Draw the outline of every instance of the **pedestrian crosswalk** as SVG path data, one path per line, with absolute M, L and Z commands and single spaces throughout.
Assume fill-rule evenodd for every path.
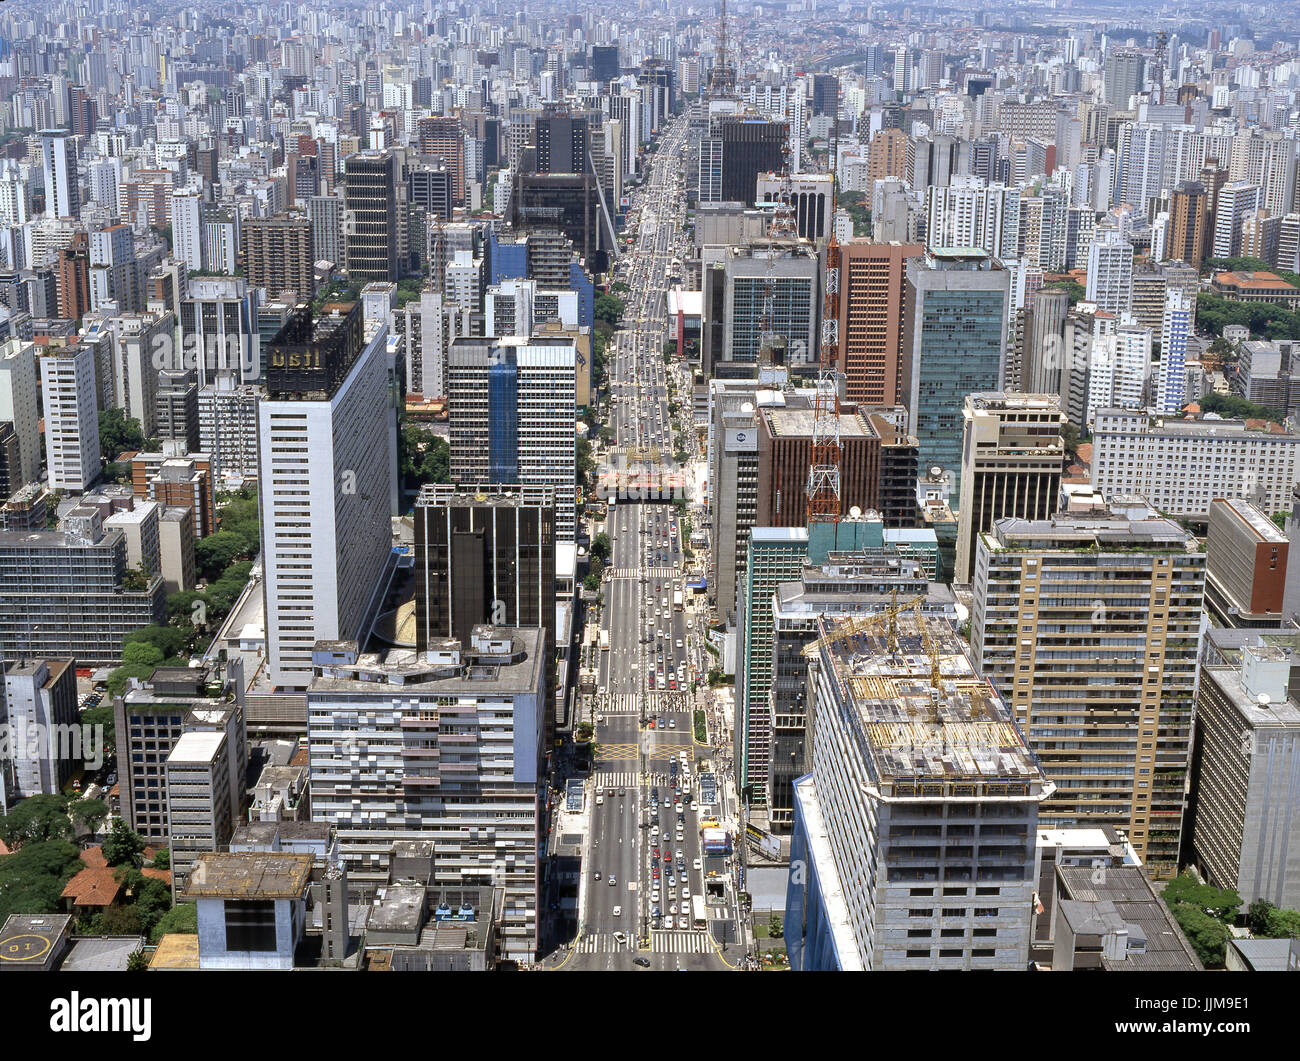
M 661 567 L 639 568 L 612 568 L 607 571 L 610 579 L 639 579 L 643 577 L 667 580 L 673 579 L 681 575 L 680 569 L 666 566 Z
M 652 930 L 652 951 L 656 953 L 713 953 L 715 947 L 707 932 L 698 931 L 662 930 Z
M 644 782 L 643 776 L 636 772 L 597 770 L 593 776 L 593 781 L 598 786 L 634 787 Z
M 668 711 L 680 712 L 688 709 L 686 694 L 681 692 L 662 691 L 650 692 L 644 693 L 626 693 L 604 694 L 597 698 L 595 709 L 598 713 L 611 714 L 640 714 L 643 708 L 651 715 Z
M 597 934 L 581 937 L 578 941 L 576 950 L 578 954 L 610 953 L 631 950 L 633 945 L 629 940 L 621 943 L 614 939 L 613 934 Z

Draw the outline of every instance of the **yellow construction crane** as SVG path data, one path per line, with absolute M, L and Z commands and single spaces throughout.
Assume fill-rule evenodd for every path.
M 916 620 L 920 628 L 926 653 L 929 657 L 931 666 L 931 686 L 936 689 L 940 688 L 941 676 L 939 658 L 936 646 L 925 622 L 921 607 L 921 598 L 917 598 L 914 604 Z

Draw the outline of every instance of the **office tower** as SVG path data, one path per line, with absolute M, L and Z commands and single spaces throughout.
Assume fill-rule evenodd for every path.
M 903 369 L 900 384 L 901 402 L 909 411 L 909 433 L 918 439 L 918 458 L 921 468 L 939 467 L 951 470 L 955 486 L 960 474 L 959 416 L 966 394 L 997 390 L 1004 371 L 1007 328 L 1010 305 L 1010 275 L 1000 262 L 978 250 L 957 248 L 927 252 L 926 256 L 907 262 L 903 326 Z
M 105 527 L 98 509 L 80 506 L 64 517 L 58 530 L 12 530 L 0 532 L 0 659 L 74 657 L 81 666 L 119 665 L 123 638 L 131 630 L 167 620 L 163 582 L 155 573 L 142 588 L 128 579 L 127 534 L 119 527 Z
M 868 178 L 872 181 L 893 177 L 902 180 L 907 186 L 912 186 L 916 149 L 911 136 L 900 129 L 887 129 L 879 132 L 872 138 L 868 151 Z
M 1212 256 L 1223 258 L 1240 256 L 1242 243 L 1242 230 L 1246 219 L 1259 211 L 1261 196 L 1259 186 L 1245 181 L 1231 181 L 1220 189 L 1215 203 L 1212 249 Z
M 604 83 L 616 80 L 620 75 L 620 64 L 617 44 L 612 45 L 592 45 L 589 50 L 589 67 L 593 80 Z
M 509 625 L 545 627 L 549 644 L 555 644 L 555 556 L 554 491 L 549 487 L 480 484 L 466 487 L 424 485 L 415 507 L 416 646 L 419 653 L 433 653 L 447 637 L 468 645 L 473 627 L 498 620 Z
M 0 164 L 0 225 L 16 227 L 24 225 L 31 218 L 30 199 L 27 183 L 13 159 L 4 159 Z
M 1165 258 L 1185 262 L 1199 270 L 1209 242 L 1208 195 L 1204 185 L 1196 181 L 1182 181 L 1173 192 L 1170 211 L 1170 221 Z
M 989 185 L 975 177 L 957 178 L 948 188 L 932 186 L 926 189 L 926 244 L 929 249 L 980 247 L 988 255 L 1007 261 L 1018 258 L 1021 223 L 1021 190 L 998 184 Z
M 808 470 L 812 463 L 814 415 L 811 402 L 807 398 L 791 396 L 782 405 L 758 409 L 757 424 L 759 461 L 755 526 L 804 526 L 807 513 Z M 840 442 L 840 493 L 842 510 L 876 510 L 879 506 L 881 439 L 871 421 L 861 411 L 838 413 L 838 431 Z
M 714 379 L 709 384 L 709 481 L 713 486 L 709 533 L 711 546 L 708 586 L 721 618 L 729 622 L 736 608 L 737 592 L 746 568 L 749 530 L 756 524 L 758 477 L 757 407 L 763 400 L 757 381 Z
M 839 79 L 832 74 L 814 74 L 812 78 L 812 111 L 814 116 L 825 115 L 832 117 L 837 117 L 839 109 L 838 105 L 839 97 Z
M 1206 557 L 1195 537 L 1139 499 L 1127 498 L 1064 512 L 1048 520 L 1002 519 L 978 538 L 974 583 L 971 641 L 983 673 L 1006 699 L 1057 792 L 1040 810 L 1041 819 L 1055 827 L 1111 826 L 1123 829 L 1154 877 L 1171 877 L 1177 868 L 1191 736 L 1198 639 Z
M 966 395 L 963 412 L 961 487 L 955 581 L 967 584 L 972 578 L 977 535 L 991 530 L 997 520 L 1010 516 L 1034 521 L 1047 519 L 1058 511 L 1065 454 L 1062 430 L 1066 421 L 1056 394 L 1008 394 L 998 392 Z
M 99 477 L 101 469 L 96 393 L 95 368 L 91 351 L 82 345 L 72 345 L 48 352 L 40 359 L 47 469 L 50 490 L 65 493 L 82 493 Z
M 37 387 L 37 362 L 35 346 L 15 337 L 0 342 L 0 421 L 12 424 L 18 451 L 18 464 L 10 468 L 12 490 L 16 491 L 22 486 L 39 480 L 41 467 L 40 414 Z
M 188 283 L 188 296 L 182 301 L 179 314 L 183 361 L 164 366 L 176 369 L 195 369 L 200 389 L 223 375 L 245 382 L 260 378 L 260 366 L 265 357 L 260 353 L 256 323 L 259 299 L 243 277 L 196 277 Z
M 1276 627 L 1285 617 L 1284 598 L 1290 573 L 1289 540 L 1268 515 L 1251 501 L 1241 498 L 1217 498 L 1211 502 L 1206 537 L 1207 567 L 1205 601 L 1207 610 L 1216 624 L 1223 627 Z
M 309 306 L 300 305 L 272 345 L 267 362 L 267 398 L 259 404 L 259 495 L 269 681 L 276 686 L 304 688 L 310 683 L 313 647 L 318 640 L 358 639 L 369 631 L 390 565 L 390 478 L 395 474 L 387 418 L 393 414 L 388 401 L 387 326 L 377 322 L 364 330 L 360 303 L 330 304 L 314 319 Z
M 265 397 L 264 389 L 255 385 L 242 385 L 232 376 L 219 376 L 198 391 L 197 401 L 198 413 L 199 451 L 209 454 L 213 478 L 218 481 L 228 478 L 244 478 L 256 476 L 259 464 L 258 445 L 259 404 Z
M 735 779 L 738 791 L 747 804 L 765 805 L 771 762 L 772 723 L 768 703 L 773 676 L 773 600 L 779 584 L 797 579 L 809 554 L 809 531 L 802 527 L 754 527 L 750 531 L 747 546 L 747 560 L 737 599 L 737 653 L 734 738 Z
M 180 188 L 171 192 L 173 255 L 191 271 L 201 271 L 206 267 L 203 251 L 203 233 L 202 192 L 196 188 Z
M 33 658 L 26 652 L 0 667 L 3 676 L 3 696 L 0 701 L 4 708 L 7 740 L 6 767 L 12 769 L 13 788 L 6 787 L 4 774 L 0 774 L 0 788 L 9 788 L 4 794 L 10 802 L 40 795 L 58 796 L 97 751 L 106 754 L 106 749 L 81 743 L 87 734 L 79 724 L 75 660 Z
M 313 252 L 317 260 L 323 260 L 340 267 L 343 263 L 341 236 L 342 232 L 342 200 L 334 195 L 312 196 L 308 201 L 307 208 L 312 227 L 312 242 Z
M 57 251 L 57 283 L 59 316 L 65 319 L 79 321 L 91 308 L 90 271 L 90 254 L 89 235 L 79 231 L 73 237 L 70 245 Z
M 121 815 L 131 829 L 152 843 L 168 843 L 171 838 L 165 766 L 172 751 L 187 733 L 224 735 L 233 814 L 238 817 L 248 759 L 244 703 L 243 661 L 237 658 L 223 666 L 210 664 L 200 667 L 158 667 L 147 681 L 130 678 L 124 692 L 112 701 L 117 763 L 120 771 Z
M 516 484 L 529 487 L 552 486 L 555 498 L 555 540 L 573 542 L 576 531 L 576 439 L 571 428 L 576 412 L 576 346 L 571 336 L 540 336 L 530 339 L 511 337 L 481 339 L 455 338 L 448 352 L 447 394 L 450 413 L 451 481 L 467 488 L 479 483 Z
M 391 152 L 367 151 L 347 157 L 344 178 L 345 193 L 344 202 L 347 213 L 345 242 L 346 268 L 349 279 L 355 283 L 378 281 L 395 282 L 399 277 L 397 249 L 397 221 L 396 158 Z
M 590 171 L 589 121 L 587 116 L 555 113 L 537 117 L 534 128 L 537 173 L 577 173 Z
M 1202 664 L 1196 707 L 1196 735 L 1192 769 L 1192 801 L 1188 814 L 1194 863 L 1211 886 L 1235 889 L 1247 904 L 1262 899 L 1287 910 L 1300 906 L 1300 810 L 1293 766 L 1300 752 L 1300 708 L 1291 690 L 1293 664 L 1289 650 L 1259 641 L 1241 646 L 1239 663 Z
M 221 209 L 210 213 L 205 217 L 203 225 L 203 241 L 205 269 L 210 272 L 233 275 L 237 272 L 238 238 L 239 220 L 236 214 Z
M 840 267 L 840 307 L 838 369 L 845 375 L 845 395 L 848 400 L 870 406 L 890 406 L 899 403 L 902 353 L 902 314 L 906 267 L 909 259 L 922 257 L 923 248 L 916 244 L 882 243 L 855 240 L 842 245 Z
M 792 367 L 815 364 L 818 357 L 818 336 L 820 265 L 814 246 L 804 240 L 774 239 L 726 249 L 723 278 L 722 350 L 716 350 L 711 336 L 705 335 L 701 351 L 706 374 L 712 374 L 716 362 L 755 364 L 760 361 L 761 339 L 764 333 L 764 304 L 770 286 L 772 295 L 771 333 L 784 341 L 784 348 L 773 350 L 773 361 Z
M 1117 316 L 1129 311 L 1131 303 L 1133 256 L 1133 246 L 1117 232 L 1111 231 L 1094 239 L 1089 251 L 1087 271 L 1086 298 L 1100 309 Z
M 464 205 L 466 192 L 464 172 L 465 164 L 464 133 L 458 119 L 454 117 L 429 116 L 418 119 L 416 123 L 416 137 L 419 154 L 424 157 L 440 159 L 451 176 L 454 206 Z
M 831 175 L 827 174 L 800 174 L 791 178 L 789 191 L 790 205 L 794 215 L 796 233 L 800 238 L 815 242 L 828 240 L 834 212 Z M 782 175 L 778 173 L 759 174 L 757 182 L 756 204 L 769 204 L 779 201 L 783 184 Z
M 1117 50 L 1109 53 L 1106 57 L 1103 82 L 1103 96 L 1105 102 L 1120 110 L 1127 110 L 1132 96 L 1136 95 L 1141 89 L 1144 82 L 1145 66 L 1145 58 L 1139 53 L 1126 50 Z
M 451 172 L 444 166 L 421 166 L 411 170 L 408 179 L 408 197 L 410 202 L 423 208 L 427 215 L 433 215 L 445 220 L 451 220 L 453 207 L 453 185 Z
M 52 218 L 67 219 L 79 219 L 81 204 L 75 150 L 66 129 L 43 129 L 38 135 L 41 144 L 43 172 L 47 215 Z
M 1290 510 L 1292 484 L 1300 480 L 1300 465 L 1297 461 L 1300 433 L 1251 431 L 1242 420 L 1150 419 L 1140 411 L 1098 409 L 1093 428 L 1092 485 L 1108 496 L 1140 496 L 1171 518 L 1206 520 L 1214 498 L 1263 495 L 1256 503 L 1270 513 Z
M 751 117 L 725 116 L 714 121 L 711 138 L 721 141 L 721 201 L 754 204 L 758 174 L 766 172 L 780 172 L 783 165 L 783 154 L 789 131 L 787 123 Z
M 314 294 L 314 253 L 311 222 L 307 217 L 282 215 L 274 218 L 246 219 L 241 226 L 240 243 L 245 275 L 249 287 L 265 289 L 268 299 L 284 298 L 291 302 L 309 300 Z
M 892 629 L 882 620 L 869 627 L 819 617 L 809 672 L 808 772 L 795 782 L 791 863 L 803 872 L 790 875 L 784 921 L 792 970 L 996 969 L 1023 970 L 1029 962 L 1029 926 L 1034 897 L 1034 845 L 1040 802 L 1054 791 L 998 694 L 977 675 L 967 647 L 947 621 L 901 613 Z
M 471 314 L 482 313 L 483 283 L 483 259 L 474 257 L 470 251 L 456 251 L 445 269 L 443 288 L 444 298 L 448 304 Z
M 1184 292 L 1174 290 L 1168 292 L 1162 319 L 1160 373 L 1156 406 L 1160 413 L 1176 413 L 1185 403 L 1187 349 L 1194 330 L 1195 304 Z
M 1065 338 L 1069 301 L 1068 292 L 1062 288 L 1043 288 L 1034 295 L 1032 304 L 1025 309 L 1026 324 L 1022 355 L 1020 360 L 1018 379 L 1008 381 L 1009 389 L 1023 390 L 1031 393 L 1061 395 L 1063 406 L 1068 398 L 1069 377 L 1073 368 L 1071 350 L 1067 350 Z
M 516 175 L 510 202 L 515 227 L 531 235 L 541 228 L 558 228 L 571 242 L 591 271 L 597 273 L 606 271 L 609 250 L 615 246 L 612 188 L 601 188 L 596 175 L 589 171 L 576 173 L 537 173 L 520 170 Z M 566 286 L 562 283 L 546 282 L 546 286 Z M 545 282 L 539 274 L 536 279 Z
M 359 661 L 356 646 L 322 646 L 316 675 L 307 694 L 313 820 L 333 825 L 352 893 L 367 900 L 388 883 L 394 841 L 431 842 L 436 851 L 433 879 L 435 886 L 483 883 L 506 889 L 500 943 L 503 958 L 531 963 L 538 953 L 539 851 L 545 840 L 541 818 L 546 658 L 549 651 L 545 631 L 537 628 L 478 627 L 467 646 L 448 642 L 429 663 Z M 379 786 L 371 780 L 382 776 L 392 781 Z
M 156 432 L 157 417 L 158 355 L 174 340 L 176 317 L 168 311 L 160 314 L 123 314 L 111 319 L 107 324 L 114 334 L 116 351 L 113 362 L 113 390 L 117 403 L 129 416 L 138 420 L 145 437 L 153 437 Z M 106 459 L 116 454 L 105 454 Z

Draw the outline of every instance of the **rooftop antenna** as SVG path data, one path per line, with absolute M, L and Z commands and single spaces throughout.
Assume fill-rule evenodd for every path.
M 728 46 L 726 4 L 726 0 L 721 0 L 721 5 L 718 35 L 718 41 L 710 84 L 711 96 L 729 96 L 734 94 L 736 81 L 734 69 L 731 64 Z

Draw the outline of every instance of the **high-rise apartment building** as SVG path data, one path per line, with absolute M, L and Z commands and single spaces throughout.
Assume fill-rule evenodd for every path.
M 901 403 L 909 410 L 909 433 L 917 438 L 919 462 L 923 473 L 932 466 L 951 470 L 955 487 L 961 473 L 960 430 L 962 405 L 967 394 L 998 390 L 1004 374 L 1010 302 L 1010 273 L 1001 263 L 975 248 L 950 248 L 929 251 L 923 259 L 908 260 L 904 301 L 902 377 L 900 383 Z
M 173 190 L 171 198 L 173 245 L 173 255 L 191 271 L 201 271 L 206 267 L 203 251 L 203 204 L 202 193 L 198 188 L 184 187 Z
M 427 662 L 360 660 L 355 644 L 320 646 L 316 675 L 307 694 L 313 820 L 334 826 L 352 895 L 367 900 L 388 883 L 394 841 L 422 841 L 433 845 L 434 882 L 438 885 L 489 884 L 506 889 L 500 944 L 503 958 L 527 963 L 535 960 L 539 943 L 540 850 L 545 840 L 542 816 L 546 654 L 545 632 L 536 628 L 478 627 L 467 646 L 450 641 L 439 646 Z
M 1289 511 L 1292 485 L 1300 480 L 1300 433 L 1254 430 L 1240 420 L 1149 419 L 1142 410 L 1100 409 L 1096 411 L 1093 427 L 1093 455 L 1090 467 L 1091 484 L 1107 496 L 1140 496 L 1156 508 L 1174 518 L 1205 520 L 1215 498 L 1248 496 L 1270 513 Z
M 973 591 L 971 642 L 982 672 L 1006 700 L 1057 792 L 1041 809 L 1041 818 L 1055 827 L 1111 826 L 1123 829 L 1154 876 L 1173 876 L 1178 863 L 1190 750 L 1200 622 L 1205 576 L 1205 554 L 1195 537 L 1136 497 L 1076 508 L 1047 520 L 1003 519 L 978 538 Z
M 1086 298 L 1100 309 L 1118 317 L 1130 309 L 1132 296 L 1133 246 L 1115 230 L 1095 237 L 1089 249 L 1087 269 Z
M 902 314 L 907 261 L 923 256 L 923 248 L 917 244 L 883 243 L 855 240 L 840 246 L 840 310 L 838 368 L 845 375 L 845 395 L 848 400 L 871 406 L 891 406 L 899 403 L 903 350 Z
M 92 351 L 84 346 L 75 344 L 46 353 L 40 360 L 47 469 L 50 489 L 64 493 L 81 493 L 93 484 L 101 472 L 95 369 Z
M 868 148 L 868 179 L 874 181 L 892 177 L 902 180 L 910 186 L 913 179 L 913 169 L 915 162 L 916 147 L 910 135 L 900 129 L 883 129 L 873 137 Z
M 40 414 L 37 386 L 37 362 L 35 345 L 20 339 L 12 338 L 0 342 L 0 422 L 11 422 L 16 437 L 19 457 L 18 464 L 9 471 L 14 492 L 21 486 L 34 482 L 39 478 L 41 465 Z
M 38 137 L 41 146 L 46 208 L 48 217 L 63 219 L 76 219 L 80 217 L 81 200 L 74 145 L 66 129 L 44 129 L 39 132 Z
M 1209 243 L 1208 195 L 1204 185 L 1196 181 L 1182 181 L 1173 192 L 1170 210 L 1170 219 L 1165 256 L 1169 260 L 1183 261 L 1199 270 Z
M 1104 101 L 1115 109 L 1128 110 L 1131 97 L 1140 91 L 1144 82 L 1145 66 L 1145 58 L 1142 54 L 1129 50 L 1115 50 L 1107 54 L 1105 62 L 1103 84 Z
M 240 229 L 241 255 L 248 287 L 265 289 L 269 301 L 285 297 L 292 302 L 309 300 L 314 295 L 314 264 L 315 258 L 311 220 L 304 216 L 284 216 L 269 218 L 251 218 L 244 221 Z
M 980 533 L 991 530 L 996 520 L 1013 516 L 1032 520 L 1049 518 L 1058 510 L 1065 453 L 1062 431 L 1066 421 L 1057 394 L 1009 394 L 996 392 L 967 395 L 963 407 L 962 458 L 955 581 L 969 583 L 973 572 L 975 540 Z
M 369 150 L 347 157 L 344 176 L 345 236 L 346 271 L 350 280 L 362 284 L 373 281 L 393 282 L 399 279 L 398 258 L 398 223 L 396 181 L 397 167 L 396 158 L 391 152 Z
M 1261 208 L 1261 188 L 1256 184 L 1240 180 L 1227 183 L 1219 190 L 1215 204 L 1212 246 L 1212 257 L 1225 258 L 1241 255 L 1243 228 L 1247 219 L 1254 216 Z
M 465 160 L 464 133 L 458 118 L 451 116 L 429 116 L 418 119 L 416 123 L 416 137 L 419 154 L 424 157 L 440 159 L 451 175 L 453 204 L 458 206 L 465 204 Z
M 342 219 L 343 201 L 336 195 L 311 196 L 307 203 L 307 208 L 312 227 L 312 247 L 316 259 L 327 261 L 336 266 L 343 266 L 342 231 Z
M 318 640 L 355 640 L 367 632 L 384 594 L 391 561 L 390 500 L 396 459 L 390 447 L 386 324 L 376 322 L 364 328 L 360 303 L 330 304 L 314 319 L 309 306 L 301 304 L 271 346 L 267 369 L 267 398 L 259 403 L 259 494 L 269 681 L 278 687 L 305 688 L 312 679 L 312 649 Z
M 76 667 L 74 659 L 42 659 L 20 654 L 2 667 L 4 722 L 7 741 L 6 762 L 0 772 L 0 795 L 6 807 L 19 800 L 38 795 L 59 796 L 94 753 L 94 749 L 88 746 L 72 747 L 72 737 L 80 738 L 84 732 L 79 725 Z M 9 766 L 12 770 L 13 788 L 6 784 Z M 77 759 L 77 751 L 84 751 L 84 758 Z
M 947 187 L 932 186 L 926 189 L 926 245 L 933 252 L 951 248 L 981 247 L 988 255 L 1007 261 L 1018 259 L 1021 227 L 1021 191 L 1002 184 L 991 184 L 973 175 L 956 179 Z
M 965 643 L 945 619 L 916 618 L 904 611 L 892 626 L 819 618 L 809 668 L 808 772 L 794 782 L 794 826 L 784 924 L 792 970 L 1021 969 L 1028 967 L 1036 832 L 1040 803 L 1054 791 L 1000 696 L 977 674 Z

